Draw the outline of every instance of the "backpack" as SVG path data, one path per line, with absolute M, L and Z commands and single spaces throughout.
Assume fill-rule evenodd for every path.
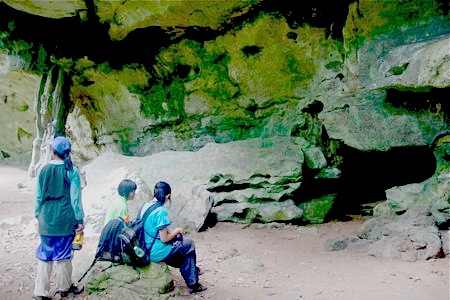
M 102 230 L 99 240 L 96 253 L 95 260 L 102 261 L 108 261 L 119 264 L 125 264 L 126 262 L 122 254 L 122 243 L 119 236 L 123 229 L 125 225 L 124 219 L 118 218 L 114 218 L 107 223 Z
M 138 215 L 134 221 L 124 224 L 124 226 L 121 230 L 121 232 L 118 236 L 122 243 L 122 250 L 123 254 L 122 256 L 125 260 L 127 264 L 138 267 L 146 265 L 150 263 L 150 252 L 153 245 L 156 239 L 156 233 L 153 237 L 151 245 L 147 248 L 145 240 L 145 235 L 149 233 L 145 232 L 144 225 L 146 220 L 152 211 L 160 206 L 159 203 L 154 203 L 147 208 L 142 218 L 140 218 L 142 207 L 139 211 Z
M 124 264 L 136 267 L 141 267 L 150 264 L 150 252 L 154 242 L 156 239 L 156 234 L 153 238 L 151 246 L 147 248 L 145 241 L 145 234 L 144 225 L 146 220 L 153 210 L 160 206 L 160 204 L 156 203 L 148 207 L 142 218 L 140 217 L 143 206 L 141 208 L 135 220 L 127 223 L 120 217 L 110 220 L 103 228 L 100 236 L 95 257 L 91 265 L 78 281 L 79 283 L 84 278 L 97 261 L 109 261 L 116 264 Z

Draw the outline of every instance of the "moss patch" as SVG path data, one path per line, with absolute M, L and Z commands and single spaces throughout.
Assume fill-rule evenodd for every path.
M 334 200 L 335 195 L 326 195 L 326 196 L 303 203 L 298 206 L 304 211 L 303 220 L 310 223 L 315 224 L 323 223 L 325 218 L 327 214 L 331 208 Z
M 445 10 L 444 4 L 436 0 L 422 0 L 418 1 L 404 0 L 393 1 L 381 0 L 361 0 L 350 5 L 349 10 L 349 14 L 343 31 L 349 47 L 347 48 L 356 48 L 360 46 L 367 40 L 373 40 L 376 36 L 389 33 L 401 37 L 403 33 L 409 28 L 419 28 L 423 29 L 429 26 L 434 18 L 440 19 L 445 18 L 447 23 L 450 19 L 450 14 L 444 15 L 443 10 Z
M 184 28 L 193 26 L 204 27 L 208 27 L 215 29 L 227 21 L 229 16 L 261 1 L 259 0 L 238 0 L 216 1 L 124 1 L 107 0 L 105 1 L 96 1 L 97 14 L 102 22 L 110 23 L 110 28 L 109 32 L 112 39 L 120 40 L 126 37 L 129 32 L 139 28 L 145 28 L 151 26 L 158 26 L 164 28 Z
M 20 142 L 22 142 L 22 139 L 25 138 L 32 138 L 33 134 L 20 127 L 19 127 L 17 131 L 17 140 Z
M 201 90 L 210 96 L 211 107 L 218 107 L 229 101 L 243 96 L 280 98 L 293 97 L 297 88 L 306 88 L 317 71 L 319 61 L 328 57 L 330 52 L 335 52 L 339 46 L 325 37 L 325 30 L 307 27 L 291 29 L 285 20 L 263 14 L 253 23 L 249 23 L 236 30 L 218 38 L 214 41 L 206 42 L 202 45 L 196 42 L 185 40 L 162 51 L 158 57 L 158 63 L 155 68 L 161 77 L 169 77 L 177 73 L 179 66 L 189 66 L 189 71 L 186 75 L 186 82 L 187 93 Z M 331 63 L 330 67 L 335 67 L 340 63 L 336 61 L 336 66 Z

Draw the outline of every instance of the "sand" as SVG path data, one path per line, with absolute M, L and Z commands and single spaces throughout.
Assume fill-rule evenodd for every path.
M 196 243 L 198 263 L 205 273 L 200 277 L 202 283 L 208 287 L 207 291 L 194 295 L 187 295 L 187 289 L 177 270 L 172 268 L 176 290 L 169 295 L 173 298 L 188 299 L 368 299 L 449 300 L 449 257 L 424 261 L 408 262 L 397 260 L 387 260 L 370 256 L 363 250 L 326 251 L 324 246 L 327 239 L 342 236 L 353 236 L 363 221 L 361 217 L 347 222 L 336 222 L 311 226 L 297 226 L 281 224 L 256 224 L 248 225 L 229 223 L 220 223 L 204 232 L 190 234 Z M 26 189 L 19 189 L 20 183 L 27 181 L 27 173 L 25 169 L 2 166 L 0 170 L 0 259 L 0 299 L 32 299 L 36 268 L 35 249 L 39 241 L 33 216 L 33 193 Z M 97 238 L 87 236 L 82 250 L 75 252 L 73 278 L 75 282 L 92 262 L 97 244 Z M 52 290 L 56 291 L 57 287 L 52 283 Z M 81 295 L 76 298 L 83 299 L 87 295 Z

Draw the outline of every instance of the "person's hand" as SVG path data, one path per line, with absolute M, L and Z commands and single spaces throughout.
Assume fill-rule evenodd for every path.
M 77 233 L 83 233 L 84 228 L 84 224 L 78 224 L 78 226 L 75 231 Z
M 183 235 L 183 229 L 180 227 L 174 229 L 174 233 L 176 237 L 182 237 Z

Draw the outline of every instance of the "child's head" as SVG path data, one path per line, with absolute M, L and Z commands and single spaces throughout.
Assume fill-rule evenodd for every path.
M 118 187 L 118 191 L 119 195 L 129 200 L 133 199 L 134 195 L 135 190 L 136 192 L 137 187 L 136 183 L 133 181 L 129 179 L 125 179 L 121 181 Z
M 164 205 L 165 202 L 170 200 L 171 190 L 171 188 L 169 184 L 165 182 L 161 181 L 155 185 L 154 192 L 154 196 L 161 205 Z

